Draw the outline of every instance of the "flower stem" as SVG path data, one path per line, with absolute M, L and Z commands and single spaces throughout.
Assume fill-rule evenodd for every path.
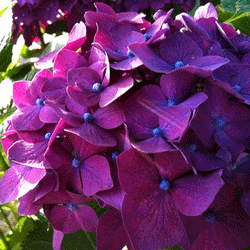
M 0 211 L 5 221 L 8 225 L 11 231 L 14 233 L 14 231 L 15 231 L 11 225 L 11 224 L 5 212 L 2 207 L 1 205 L 0 207 Z
M 37 31 L 39 39 L 40 39 L 42 49 L 43 49 L 47 46 L 46 45 L 44 41 L 43 35 L 40 28 L 38 20 L 37 19 L 35 23 Z
M 7 169 L 8 171 L 9 166 L 8 165 L 5 161 L 3 157 L 1 150 L 0 153 L 0 166 L 1 170 L 5 172 Z
M 6 250 L 11 250 L 10 246 L 5 237 L 2 231 L 0 229 L 0 237 L 2 240 L 6 248 Z
M 91 244 L 91 246 L 92 246 L 94 250 L 96 249 L 96 247 L 89 234 L 87 234 L 89 233 L 83 230 L 86 236 Z

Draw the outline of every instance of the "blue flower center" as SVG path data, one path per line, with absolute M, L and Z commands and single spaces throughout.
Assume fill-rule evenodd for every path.
M 190 148 L 191 152 L 195 152 L 197 149 L 197 145 L 194 143 L 193 143 L 189 145 L 189 150 Z
M 118 150 L 117 152 L 116 150 L 114 153 L 113 151 L 111 158 L 112 156 L 112 160 L 115 160 L 119 154 Z
M 216 126 L 219 128 L 223 128 L 225 125 L 225 123 L 222 119 L 218 119 L 216 122 Z
M 92 86 L 92 90 L 95 92 L 100 92 L 102 89 L 102 87 L 100 83 L 96 83 Z
M 43 104 L 43 100 L 40 98 L 39 97 L 36 101 L 36 104 L 40 106 L 44 105 Z
M 50 11 L 51 9 L 49 7 L 45 10 Z
M 72 165 L 74 168 L 78 168 L 80 164 L 80 161 L 76 158 L 75 157 L 72 161 Z
M 134 57 L 135 56 L 130 49 L 127 51 L 127 56 L 130 57 Z
M 152 36 L 146 33 L 144 35 L 146 39 L 147 42 Z
M 177 61 L 175 64 L 175 66 L 176 70 L 178 68 L 183 67 L 186 65 L 181 61 Z
M 53 133 L 46 133 L 45 135 L 45 139 L 48 140 L 49 140 L 52 134 Z
M 168 105 L 167 103 L 168 106 L 172 106 L 176 105 L 176 102 L 174 101 L 170 101 L 172 100 L 168 101 Z
M 211 223 L 213 223 L 215 219 L 215 214 L 213 213 L 207 213 L 205 216 L 205 220 Z
M 166 180 L 162 180 L 160 184 L 160 189 L 167 191 L 170 187 L 170 182 Z
M 76 209 L 76 205 L 71 203 L 69 205 L 68 203 L 68 208 L 70 211 L 74 211 Z
M 92 121 L 93 118 L 91 114 L 89 113 L 85 113 L 84 116 L 83 116 L 85 121 L 88 122 Z
M 232 88 L 235 90 L 239 93 L 240 93 L 242 89 L 239 85 L 236 85 Z
M 155 128 L 153 131 L 153 136 L 162 136 L 162 130 L 159 128 Z
M 237 168 L 237 164 L 235 163 L 229 163 L 229 167 L 231 171 L 235 170 Z
M 26 17 L 26 14 L 24 13 L 22 13 L 22 17 Z

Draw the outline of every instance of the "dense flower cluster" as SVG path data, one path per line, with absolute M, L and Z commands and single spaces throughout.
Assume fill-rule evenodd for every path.
M 24 37 L 26 45 L 30 46 L 34 40 L 38 40 L 41 35 L 40 26 L 45 30 L 49 23 L 58 20 L 67 20 L 67 29 L 70 31 L 74 24 L 84 20 L 85 11 L 94 10 L 94 2 L 102 2 L 107 4 L 113 8 L 117 12 L 128 11 L 132 11 L 136 12 L 140 10 L 151 8 L 155 10 L 162 9 L 169 10 L 174 4 L 182 4 L 182 11 L 189 11 L 193 9 L 195 5 L 196 0 L 160 0 L 156 1 L 150 0 L 45 0 L 17 0 L 17 3 L 13 7 L 13 32 L 14 42 L 16 42 L 21 32 Z M 210 1 L 206 0 L 200 1 L 201 5 Z
M 133 12 L 117 14 L 113 9 L 102 3 L 95 3 L 96 11 L 88 11 L 84 17 L 86 21 L 75 25 L 70 34 L 67 45 L 62 49 L 49 54 L 37 62 L 36 66 L 43 69 L 34 77 L 33 82 L 21 81 L 14 83 L 13 98 L 17 108 L 2 140 L 3 147 L 11 163 L 11 167 L 2 178 L 0 184 L 0 202 L 4 204 L 20 197 L 19 213 L 26 215 L 34 214 L 42 207 L 54 230 L 53 249 L 59 249 L 64 234 L 72 233 L 80 229 L 87 231 L 97 231 L 97 250 L 121 250 L 125 244 L 129 250 L 155 250 L 178 245 L 184 249 L 243 249 L 250 246 L 250 188 L 249 184 L 250 168 L 249 150 L 250 146 L 250 37 L 240 34 L 228 25 L 219 22 L 216 10 L 210 3 L 198 9 L 193 18 L 187 14 L 178 15 L 174 20 L 170 17 L 172 10 L 168 12 L 160 10 L 154 14 L 154 23 L 145 22 L 144 15 Z M 95 211 L 87 203 L 95 199 L 100 205 L 109 209 L 99 219 Z M 48 68 L 53 65 L 52 73 Z

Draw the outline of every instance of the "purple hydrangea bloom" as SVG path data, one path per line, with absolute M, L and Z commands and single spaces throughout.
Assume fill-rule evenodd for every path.
M 229 62 L 224 58 L 216 56 L 203 56 L 203 53 L 199 46 L 190 38 L 186 35 L 180 32 L 176 32 L 176 33 L 172 35 L 161 41 L 159 47 L 159 51 L 160 57 L 156 54 L 150 46 L 145 43 L 134 43 L 129 46 L 130 50 L 144 63 L 144 65 L 155 72 L 164 73 L 168 73 L 172 71 L 182 67 L 189 72 L 203 77 L 211 75 L 211 71 L 212 71 Z
M 220 174 L 216 172 L 206 176 L 189 174 L 184 176 L 182 175 L 189 172 L 191 168 L 180 155 L 180 151 L 167 152 L 155 155 L 155 163 L 149 156 L 136 152 L 133 148 L 117 156 L 119 176 L 122 187 L 126 193 L 122 208 L 122 215 L 125 227 L 129 235 L 133 245 L 137 249 L 157 249 L 167 247 L 171 247 L 179 243 L 185 234 L 182 223 L 180 219 L 178 211 L 187 215 L 198 215 L 206 210 L 223 184 Z

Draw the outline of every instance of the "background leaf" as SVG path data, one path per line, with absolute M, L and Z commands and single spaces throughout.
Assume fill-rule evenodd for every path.
M 5 9 L 0 19 L 0 28 L 1 26 L 0 33 L 0 72 L 5 72 L 8 66 L 11 62 L 12 54 L 13 43 L 12 32 L 12 10 L 9 6 L 9 8 Z

